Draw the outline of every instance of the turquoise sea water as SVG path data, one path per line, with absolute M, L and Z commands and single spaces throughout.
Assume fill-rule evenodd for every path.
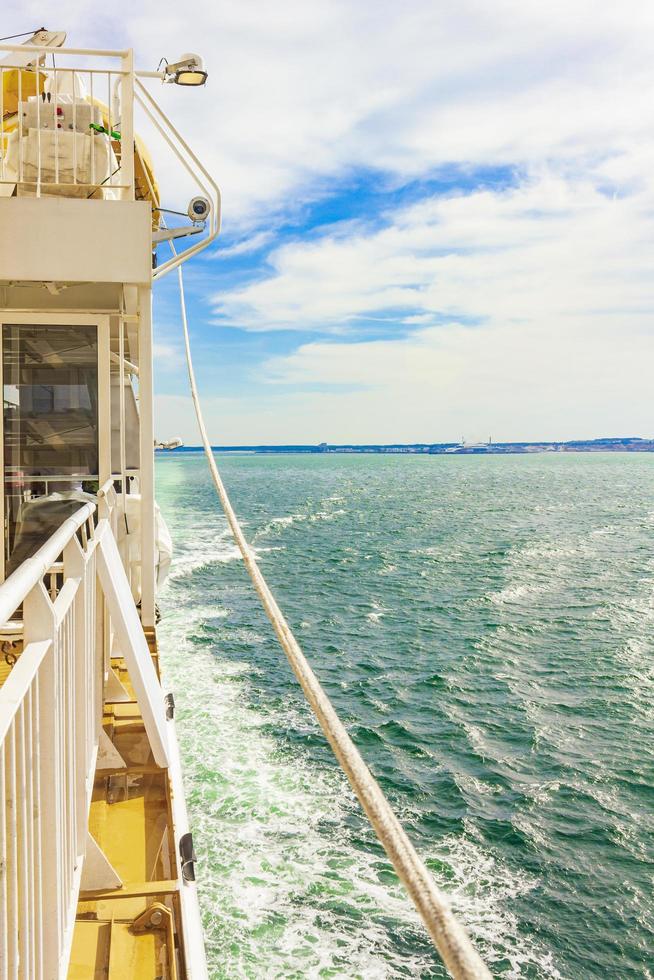
M 219 465 L 265 575 L 331 699 L 441 886 L 446 890 L 496 976 L 642 979 L 654 976 L 654 751 L 652 746 L 654 675 L 654 455 L 565 455 L 503 457 L 249 456 L 219 458 Z M 246 577 L 215 501 L 202 454 L 183 454 L 157 459 L 157 495 L 177 546 L 172 576 L 161 598 L 160 640 L 166 676 L 175 691 L 180 741 L 199 861 L 198 872 L 212 977 L 443 977 L 444 972 L 314 722 Z

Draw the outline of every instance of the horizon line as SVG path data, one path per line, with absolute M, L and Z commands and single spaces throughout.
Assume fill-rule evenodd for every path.
M 333 442 L 307 443 L 293 442 L 265 443 L 211 444 L 212 449 L 229 451 L 266 449 L 270 450 L 281 449 L 296 449 L 316 451 L 334 449 L 395 449 L 430 448 L 439 449 L 458 448 L 462 449 L 504 447 L 555 446 L 612 445 L 630 445 L 642 443 L 651 443 L 654 447 L 654 437 L 625 436 L 591 438 L 512 440 L 483 442 L 479 441 L 439 442 L 360 442 Z M 202 450 L 202 445 L 184 444 L 166 449 L 163 445 L 158 451 L 171 452 L 182 450 Z

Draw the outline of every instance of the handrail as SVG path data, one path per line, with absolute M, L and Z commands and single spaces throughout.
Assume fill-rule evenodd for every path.
M 130 49 L 119 50 L 105 49 L 90 49 L 66 47 L 58 47 L 54 48 L 50 46 L 26 44 L 21 43 L 12 45 L 6 44 L 0 44 L 0 51 L 17 52 L 34 52 L 46 54 L 56 54 L 57 57 L 67 54 L 74 55 L 88 55 L 102 57 L 110 57 L 123 58 L 129 56 Z M 23 64 L 22 69 L 26 68 Z
M 97 497 L 101 498 L 107 495 L 113 487 L 114 483 L 114 478 L 110 476 L 105 482 L 97 491 Z
M 0 587 L 0 625 L 4 625 L 18 606 L 37 583 L 45 575 L 62 552 L 77 530 L 92 516 L 97 506 L 91 502 L 81 505 L 80 509 L 64 521 L 60 526 L 33 556 L 25 560 L 6 580 Z
M 221 194 L 218 186 L 210 174 L 202 164 L 181 135 L 137 76 L 135 81 L 135 98 L 182 164 L 204 193 L 213 198 L 213 205 L 210 215 L 210 231 L 208 236 L 182 252 L 176 253 L 173 257 L 153 271 L 153 280 L 159 279 L 173 269 L 208 247 L 219 235 L 221 228 Z M 178 147 L 166 131 L 164 125 L 170 131 L 179 145 Z M 180 151 L 180 145 L 193 164 L 193 167 Z M 212 195 L 199 175 L 198 171 L 214 193 Z M 147 107 L 143 95 L 152 108 Z
M 122 363 L 129 373 L 139 376 L 139 367 L 125 357 L 122 358 Z M 121 356 L 115 352 L 110 351 L 110 359 L 112 363 L 121 364 Z

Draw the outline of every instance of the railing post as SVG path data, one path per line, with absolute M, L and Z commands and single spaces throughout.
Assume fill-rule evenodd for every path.
M 134 200 L 134 133 L 133 120 L 134 98 L 134 77 L 133 54 L 131 48 L 121 60 L 122 68 L 126 73 L 122 75 L 120 104 L 121 118 L 121 184 L 128 185 L 122 189 L 122 196 L 124 200 Z
M 93 696 L 93 685 L 96 654 L 95 637 L 92 632 L 89 611 L 89 594 L 94 585 L 88 574 L 88 559 L 74 534 L 63 552 L 65 578 L 77 578 L 79 583 L 74 600 L 75 612 L 75 630 L 73 639 L 75 687 L 74 715 L 75 731 L 74 746 L 76 782 L 84 775 L 84 791 L 80 792 L 79 784 L 76 785 L 76 855 L 84 856 L 88 810 L 93 784 L 93 773 L 90 769 L 93 762 L 93 750 L 96 742 L 94 708 L 90 701 Z
M 99 545 L 97 549 L 98 578 L 107 602 L 108 609 L 126 665 L 143 720 L 155 763 L 162 768 L 168 768 L 168 733 L 162 691 L 134 603 L 129 583 L 123 567 L 114 537 L 106 527 L 99 536 Z
M 57 663 L 57 632 L 55 614 L 43 584 L 40 579 L 26 597 L 23 606 L 25 647 L 32 642 L 51 640 L 52 645 L 40 668 L 38 708 L 39 728 L 37 735 L 40 752 L 40 771 L 46 778 L 40 779 L 40 804 L 41 852 L 42 860 L 40 896 L 41 908 L 35 911 L 43 926 L 43 977 L 57 977 L 59 969 L 59 962 L 66 925 L 64 921 L 65 903 L 61 899 L 63 874 L 62 857 L 62 813 L 59 799 L 63 778 L 60 768 L 58 713 L 61 709 L 57 694 L 59 683 Z
M 151 288 L 139 287 L 139 353 L 140 363 L 139 386 L 140 454 L 141 534 L 141 619 L 144 627 L 153 627 L 155 623 L 155 535 L 154 512 L 154 453 L 152 343 Z

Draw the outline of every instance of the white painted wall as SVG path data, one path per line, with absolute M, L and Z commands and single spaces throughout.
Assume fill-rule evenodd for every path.
M 84 200 L 60 198 L 13 198 L 0 198 L 0 279 L 30 281 L 151 283 L 151 205 L 147 202 Z

